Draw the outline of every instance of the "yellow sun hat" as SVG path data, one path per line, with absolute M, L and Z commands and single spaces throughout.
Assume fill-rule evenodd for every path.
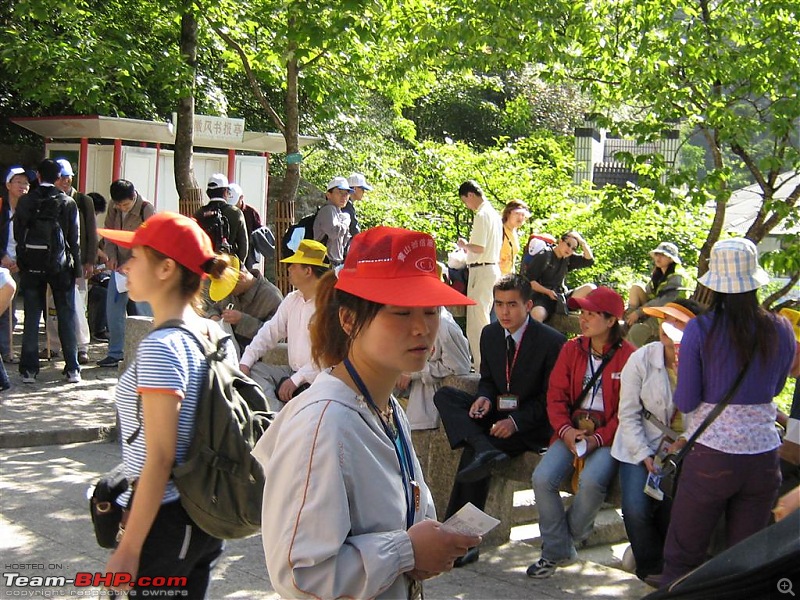
M 238 283 L 240 270 L 240 261 L 238 257 L 234 255 L 230 255 L 230 266 L 226 268 L 222 275 L 217 278 L 212 277 L 209 289 L 209 296 L 213 302 L 217 302 L 223 299 L 229 295 Z
M 800 311 L 795 310 L 787 308 L 784 308 L 779 311 L 779 315 L 783 316 L 789 320 L 793 328 L 795 336 L 797 341 L 800 342 Z

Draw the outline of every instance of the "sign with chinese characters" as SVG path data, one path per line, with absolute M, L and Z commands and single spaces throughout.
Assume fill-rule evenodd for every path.
M 230 118 L 200 115 L 196 114 L 194 118 L 194 137 L 196 141 L 202 140 L 229 141 L 242 141 L 245 128 L 245 120 L 240 118 Z

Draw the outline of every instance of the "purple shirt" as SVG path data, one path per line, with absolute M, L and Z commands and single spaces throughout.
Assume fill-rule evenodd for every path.
M 740 366 L 723 318 L 715 332 L 716 342 L 710 352 L 705 351 L 705 342 L 711 328 L 714 313 L 708 313 L 690 321 L 685 329 L 679 353 L 678 383 L 674 396 L 674 403 L 681 412 L 688 413 L 696 409 L 701 403 L 718 404 L 730 388 L 740 372 Z M 772 358 L 767 360 L 760 356 L 754 357 L 746 375 L 730 402 L 731 405 L 747 405 L 768 404 L 783 388 L 794 358 L 795 346 L 794 335 L 788 320 L 782 317 L 773 316 L 778 332 L 776 350 Z

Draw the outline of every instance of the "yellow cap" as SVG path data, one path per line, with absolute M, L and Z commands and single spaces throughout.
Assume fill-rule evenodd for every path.
M 792 325 L 796 339 L 800 343 L 800 311 L 795 310 L 787 308 L 784 308 L 779 311 L 779 314 L 783 316 L 789 320 Z
M 213 302 L 217 302 L 228 296 L 233 290 L 237 284 L 239 279 L 240 265 L 240 261 L 236 255 L 229 255 L 231 265 L 226 268 L 222 275 L 217 278 L 211 278 L 211 283 L 209 287 L 209 296 Z
M 302 239 L 299 244 L 296 252 L 289 257 L 283 259 L 279 262 L 286 263 L 297 263 L 311 266 L 330 267 L 330 262 L 326 254 L 327 250 L 326 246 L 318 241 L 306 239 Z

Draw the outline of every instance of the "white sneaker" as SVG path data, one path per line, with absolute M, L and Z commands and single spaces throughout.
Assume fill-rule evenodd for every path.
M 28 372 L 27 372 L 22 375 L 22 382 L 26 384 L 32 384 L 36 382 L 36 375 L 32 373 Z
M 68 371 L 65 375 L 67 383 L 81 383 L 82 379 L 79 371 Z

